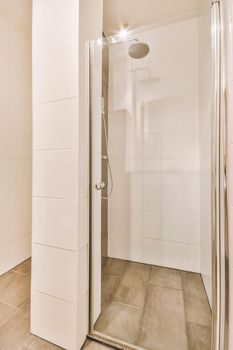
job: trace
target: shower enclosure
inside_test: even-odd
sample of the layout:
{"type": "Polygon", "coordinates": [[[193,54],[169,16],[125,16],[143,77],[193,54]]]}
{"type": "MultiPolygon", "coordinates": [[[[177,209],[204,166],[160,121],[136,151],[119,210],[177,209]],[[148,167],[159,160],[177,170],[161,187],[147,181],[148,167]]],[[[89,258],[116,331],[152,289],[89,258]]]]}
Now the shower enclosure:
{"type": "Polygon", "coordinates": [[[226,299],[223,298],[226,284],[225,265],[226,250],[225,239],[226,235],[224,177],[224,125],[221,90],[223,70],[220,65],[221,53],[221,34],[220,29],[221,11],[219,2],[214,2],[212,10],[212,22],[209,9],[187,14],[128,33],[127,37],[115,36],[89,43],[90,113],[90,139],[91,145],[90,168],[90,203],[91,209],[90,232],[91,259],[90,268],[90,336],[105,343],[121,348],[164,350],[210,349],[215,350],[226,349],[224,328],[226,299]]]}

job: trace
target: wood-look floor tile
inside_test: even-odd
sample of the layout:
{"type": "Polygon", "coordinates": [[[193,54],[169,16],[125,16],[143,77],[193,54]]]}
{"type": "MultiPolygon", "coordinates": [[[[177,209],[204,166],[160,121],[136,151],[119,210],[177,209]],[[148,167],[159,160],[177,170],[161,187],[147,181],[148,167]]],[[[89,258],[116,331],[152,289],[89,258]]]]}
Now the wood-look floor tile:
{"type": "Polygon", "coordinates": [[[102,305],[109,300],[110,293],[111,293],[117,280],[117,276],[112,275],[103,273],[102,276],[101,292],[102,296],[102,305]]]}
{"type": "Polygon", "coordinates": [[[30,306],[28,301],[5,323],[0,328],[0,350],[20,350],[26,348],[27,350],[35,337],[29,333],[30,325],[30,306]]]}
{"type": "Polygon", "coordinates": [[[31,258],[30,258],[26,260],[22,263],[13,268],[12,271],[23,274],[27,274],[30,273],[31,269],[31,258]]]}
{"type": "Polygon", "coordinates": [[[201,325],[211,327],[211,310],[207,298],[202,280],[200,275],[198,274],[186,272],[182,272],[184,298],[186,317],[187,322],[201,325]]]}
{"type": "Polygon", "coordinates": [[[36,336],[29,348],[29,350],[60,350],[63,349],[55,345],[44,340],[37,337],[36,336]]]}
{"type": "Polygon", "coordinates": [[[17,309],[15,307],[8,305],[5,304],[0,302],[0,325],[1,325],[8,320],[10,316],[11,316],[15,313],[17,309]]]}
{"type": "Polygon", "coordinates": [[[25,303],[30,297],[30,275],[25,275],[25,276],[10,286],[7,290],[3,291],[0,295],[0,301],[4,302],[10,305],[12,305],[16,307],[19,307],[25,303]]]}
{"type": "Polygon", "coordinates": [[[181,272],[177,270],[168,268],[153,266],[151,268],[150,278],[149,282],[154,285],[158,285],[182,290],[182,285],[181,272]]]}
{"type": "Polygon", "coordinates": [[[111,258],[108,258],[106,266],[103,272],[109,274],[114,275],[118,275],[122,273],[127,263],[125,260],[115,259],[111,258]]]}
{"type": "Polygon", "coordinates": [[[137,308],[113,302],[106,304],[102,312],[95,325],[95,329],[103,334],[123,340],[134,345],[138,335],[140,325],[141,311],[137,308]]]}
{"type": "Polygon", "coordinates": [[[189,350],[210,350],[211,348],[211,328],[190,323],[188,323],[187,326],[188,335],[189,343],[189,350]]]}
{"type": "Polygon", "coordinates": [[[137,263],[128,263],[125,271],[121,278],[118,282],[118,285],[114,289],[110,297],[112,301],[114,301],[141,308],[143,308],[145,302],[146,294],[148,286],[148,282],[150,273],[150,266],[148,265],[137,263]]]}
{"type": "Polygon", "coordinates": [[[10,287],[16,282],[23,278],[23,275],[21,275],[13,271],[9,271],[1,276],[0,277],[0,293],[10,287]]]}
{"type": "Polygon", "coordinates": [[[185,316],[183,298],[183,292],[179,290],[158,286],[148,285],[148,294],[140,328],[140,333],[138,339],[137,344],[146,349],[161,350],[188,350],[185,316]]]}

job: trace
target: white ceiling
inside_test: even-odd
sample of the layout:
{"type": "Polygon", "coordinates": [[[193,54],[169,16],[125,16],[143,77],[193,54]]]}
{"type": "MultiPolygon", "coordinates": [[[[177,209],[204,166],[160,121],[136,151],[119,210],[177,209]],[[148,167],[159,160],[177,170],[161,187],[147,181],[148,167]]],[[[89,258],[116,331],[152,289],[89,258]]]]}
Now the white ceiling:
{"type": "Polygon", "coordinates": [[[11,22],[16,26],[22,30],[26,35],[31,37],[32,19],[32,1],[34,0],[0,0],[0,13],[1,13],[7,17],[8,17],[11,22]]]}
{"type": "Polygon", "coordinates": [[[211,0],[104,0],[104,31],[105,35],[109,35],[114,34],[120,30],[125,25],[129,25],[129,31],[139,27],[166,20],[179,16],[181,16],[194,11],[198,11],[203,9],[210,8],[211,0]]]}

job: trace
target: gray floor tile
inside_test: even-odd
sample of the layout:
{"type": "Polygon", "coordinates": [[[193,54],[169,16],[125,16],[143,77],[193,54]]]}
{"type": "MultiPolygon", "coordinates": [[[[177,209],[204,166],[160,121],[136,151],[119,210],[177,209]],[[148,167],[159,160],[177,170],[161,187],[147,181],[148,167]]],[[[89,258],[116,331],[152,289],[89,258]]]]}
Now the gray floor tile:
{"type": "Polygon", "coordinates": [[[109,301],[109,297],[116,283],[118,277],[116,276],[104,273],[102,275],[102,290],[101,288],[102,295],[101,299],[102,305],[106,302],[109,301]]]}
{"type": "Polygon", "coordinates": [[[182,285],[181,272],[177,270],[173,269],[154,266],[151,267],[150,279],[149,282],[154,285],[158,285],[182,290],[182,285]]]}
{"type": "Polygon", "coordinates": [[[204,326],[211,327],[211,312],[201,277],[199,274],[190,273],[186,272],[182,272],[183,286],[186,317],[187,322],[198,324],[204,326]]]}
{"type": "Polygon", "coordinates": [[[103,272],[107,264],[108,260],[108,258],[104,256],[102,256],[101,261],[101,268],[103,272]]]}
{"type": "Polygon", "coordinates": [[[95,330],[96,330],[106,335],[120,339],[130,343],[135,344],[138,335],[140,324],[141,315],[141,311],[134,307],[124,305],[117,303],[113,302],[105,305],[105,306],[100,316],[95,325],[95,330]]]}
{"type": "Polygon", "coordinates": [[[126,266],[127,262],[124,260],[108,258],[107,263],[103,271],[105,273],[113,275],[117,275],[121,274],[126,266]]]}
{"type": "Polygon", "coordinates": [[[136,263],[128,263],[125,271],[120,280],[118,280],[117,285],[114,289],[110,297],[114,301],[141,308],[143,308],[145,301],[148,283],[150,272],[150,266],[148,265],[136,263]]]}
{"type": "Polygon", "coordinates": [[[178,290],[159,286],[148,285],[148,295],[142,319],[139,337],[137,343],[142,347],[153,350],[188,350],[185,316],[183,298],[183,292],[178,290]]]}
{"type": "Polygon", "coordinates": [[[206,327],[190,323],[188,323],[187,327],[189,343],[189,350],[210,350],[211,348],[211,329],[210,327],[206,327]]]}

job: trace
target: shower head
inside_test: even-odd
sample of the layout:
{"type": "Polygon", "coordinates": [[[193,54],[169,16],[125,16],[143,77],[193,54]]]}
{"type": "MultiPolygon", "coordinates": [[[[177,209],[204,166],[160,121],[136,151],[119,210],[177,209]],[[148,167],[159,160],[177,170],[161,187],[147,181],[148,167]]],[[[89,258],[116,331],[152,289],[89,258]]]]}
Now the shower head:
{"type": "Polygon", "coordinates": [[[149,54],[150,49],[148,45],[145,43],[141,42],[137,40],[135,40],[136,42],[130,45],[129,50],[128,48],[128,53],[131,58],[137,59],[141,59],[145,57],[149,54]]]}

